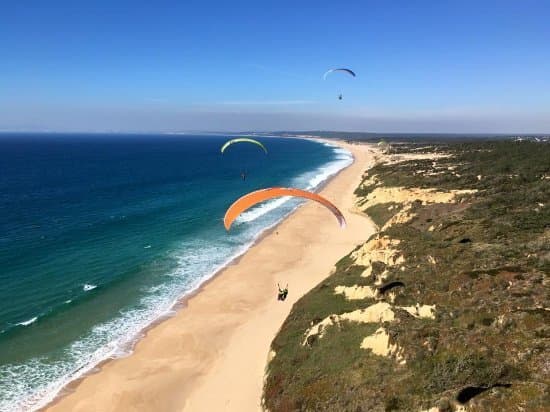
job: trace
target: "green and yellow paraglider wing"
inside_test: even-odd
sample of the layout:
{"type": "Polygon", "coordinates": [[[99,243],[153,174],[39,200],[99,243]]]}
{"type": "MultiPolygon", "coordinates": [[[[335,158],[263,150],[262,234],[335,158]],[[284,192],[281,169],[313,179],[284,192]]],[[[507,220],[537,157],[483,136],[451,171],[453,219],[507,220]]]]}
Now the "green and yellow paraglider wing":
{"type": "Polygon", "coordinates": [[[223,154],[226,149],[226,148],[235,143],[240,143],[244,142],[251,143],[257,145],[263,149],[266,154],[267,154],[267,150],[265,146],[260,142],[254,139],[248,138],[236,138],[228,141],[221,147],[221,153],[223,154]]]}

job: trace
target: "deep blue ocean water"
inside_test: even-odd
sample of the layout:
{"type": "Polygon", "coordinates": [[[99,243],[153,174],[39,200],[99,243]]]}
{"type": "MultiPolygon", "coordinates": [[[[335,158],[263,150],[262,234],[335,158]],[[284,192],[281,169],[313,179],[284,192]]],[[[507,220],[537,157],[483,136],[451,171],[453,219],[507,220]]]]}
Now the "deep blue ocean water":
{"type": "Polygon", "coordinates": [[[175,302],[249,247],[262,231],[276,223],[298,205],[295,200],[277,199],[245,212],[228,234],[221,222],[226,208],[240,196],[252,190],[272,186],[291,186],[312,190],[351,161],[351,155],[340,149],[313,141],[267,137],[259,138],[269,149],[268,156],[257,146],[245,143],[233,145],[221,156],[219,148],[229,138],[222,136],[160,135],[5,135],[0,135],[0,411],[27,410],[37,408],[52,398],[67,382],[80,376],[102,360],[127,353],[144,327],[170,312],[175,302]],[[246,172],[246,180],[241,179],[241,172],[246,172]]]}

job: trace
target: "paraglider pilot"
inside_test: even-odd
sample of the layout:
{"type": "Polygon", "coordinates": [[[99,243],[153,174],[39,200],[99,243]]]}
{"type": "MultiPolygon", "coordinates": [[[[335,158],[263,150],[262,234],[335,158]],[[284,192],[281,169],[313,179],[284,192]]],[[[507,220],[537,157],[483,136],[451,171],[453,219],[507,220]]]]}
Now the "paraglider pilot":
{"type": "Polygon", "coordinates": [[[278,288],[278,300],[280,301],[284,301],[286,298],[288,294],[288,284],[286,285],[284,289],[281,289],[279,285],[280,284],[277,284],[278,288]]]}

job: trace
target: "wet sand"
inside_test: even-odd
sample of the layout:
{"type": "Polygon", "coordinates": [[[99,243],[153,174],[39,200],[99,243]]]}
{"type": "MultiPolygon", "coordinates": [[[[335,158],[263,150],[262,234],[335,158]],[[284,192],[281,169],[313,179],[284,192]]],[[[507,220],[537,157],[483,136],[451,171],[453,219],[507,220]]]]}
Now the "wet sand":
{"type": "Polygon", "coordinates": [[[347,219],[347,229],[341,229],[333,215],[325,208],[313,202],[306,203],[265,236],[234,264],[229,266],[208,282],[172,317],[150,328],[144,338],[140,340],[129,357],[105,362],[99,371],[86,377],[71,387],[46,410],[53,411],[260,411],[264,372],[271,342],[296,301],[328,275],[336,262],[360,243],[364,242],[376,229],[367,217],[352,212],[354,205],[353,192],[360,182],[362,173],[374,162],[374,154],[369,146],[332,141],[351,151],[355,159],[354,163],[334,177],[320,192],[339,207],[347,219]],[[276,300],[277,284],[290,285],[287,301],[281,302],[276,300]]]}

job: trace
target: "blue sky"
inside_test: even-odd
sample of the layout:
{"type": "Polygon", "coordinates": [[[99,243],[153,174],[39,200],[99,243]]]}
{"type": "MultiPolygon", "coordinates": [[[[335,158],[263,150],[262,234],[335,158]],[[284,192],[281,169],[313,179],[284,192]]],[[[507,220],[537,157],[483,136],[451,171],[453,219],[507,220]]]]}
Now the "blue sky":
{"type": "Polygon", "coordinates": [[[4,2],[0,16],[0,130],[121,131],[330,129],[336,130],[440,132],[550,132],[550,1],[352,1],[346,2],[272,1],[167,1],[147,2],[103,1],[83,2],[50,0],[4,2]],[[335,74],[324,81],[322,75],[328,67],[353,67],[358,78],[335,74]],[[343,101],[336,99],[343,92],[343,101]]]}

